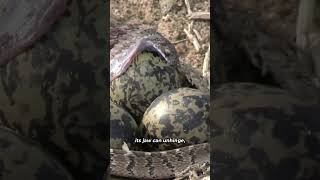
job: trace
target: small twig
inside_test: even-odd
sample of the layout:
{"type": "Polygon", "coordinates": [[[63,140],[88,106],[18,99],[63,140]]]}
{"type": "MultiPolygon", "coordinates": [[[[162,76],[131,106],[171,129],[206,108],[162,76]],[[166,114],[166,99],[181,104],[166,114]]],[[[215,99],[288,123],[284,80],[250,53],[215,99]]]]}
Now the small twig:
{"type": "Polygon", "coordinates": [[[208,89],[210,89],[210,44],[207,51],[208,52],[206,52],[203,64],[203,68],[202,73],[203,77],[207,79],[208,85],[208,89]]]}
{"type": "Polygon", "coordinates": [[[185,3],[187,10],[188,15],[191,15],[192,13],[191,7],[189,1],[187,0],[185,0],[185,3]]]}
{"type": "Polygon", "coordinates": [[[185,29],[184,30],[184,31],[186,34],[188,38],[193,44],[197,52],[199,52],[201,47],[196,37],[191,34],[190,31],[189,31],[185,29]]]}
{"type": "Polygon", "coordinates": [[[194,21],[193,21],[189,24],[188,25],[188,32],[191,32],[193,28],[193,25],[194,21]]]}
{"type": "Polygon", "coordinates": [[[182,40],[178,40],[174,42],[172,43],[174,44],[178,44],[182,42],[189,40],[187,39],[180,39],[182,40]]]}
{"type": "Polygon", "coordinates": [[[203,77],[207,77],[209,75],[210,69],[210,44],[206,53],[205,52],[205,57],[203,63],[203,68],[202,73],[203,77]]]}
{"type": "Polygon", "coordinates": [[[195,29],[193,29],[193,31],[195,34],[198,40],[202,42],[203,40],[199,32],[195,29]]]}
{"type": "Polygon", "coordinates": [[[199,20],[210,20],[210,12],[191,12],[193,13],[189,14],[189,19],[196,20],[196,19],[199,20]]]}

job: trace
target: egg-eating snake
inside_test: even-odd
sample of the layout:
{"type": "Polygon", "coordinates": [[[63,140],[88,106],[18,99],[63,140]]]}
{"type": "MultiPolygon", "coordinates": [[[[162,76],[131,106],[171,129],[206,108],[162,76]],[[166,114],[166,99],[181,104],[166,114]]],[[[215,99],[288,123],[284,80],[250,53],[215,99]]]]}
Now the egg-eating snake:
{"type": "Polygon", "coordinates": [[[115,25],[111,24],[110,33],[110,76],[110,81],[111,81],[120,76],[129,66],[134,58],[141,52],[146,51],[154,53],[161,57],[168,63],[172,66],[176,67],[185,76],[189,83],[201,90],[208,91],[208,84],[207,79],[203,78],[202,73],[200,73],[192,67],[192,64],[188,63],[180,63],[183,59],[179,59],[177,52],[174,45],[159,33],[155,31],[153,27],[146,25],[115,25]]]}
{"type": "Polygon", "coordinates": [[[142,25],[138,26],[130,25],[125,25],[123,26],[111,27],[110,34],[110,82],[125,72],[135,57],[140,53],[144,51],[155,53],[159,55],[171,65],[176,66],[178,62],[178,58],[177,53],[174,46],[165,38],[161,34],[154,31],[150,26],[142,25]]]}
{"type": "MultiPolygon", "coordinates": [[[[133,178],[144,179],[166,179],[174,177],[179,173],[191,166],[197,164],[209,163],[209,143],[203,143],[201,144],[191,145],[171,150],[155,152],[132,151],[128,151],[117,149],[110,149],[110,171],[111,175],[133,178]]],[[[110,34],[110,81],[114,80],[122,74],[129,66],[131,62],[137,54],[143,51],[150,51],[159,55],[170,64],[173,66],[177,66],[178,60],[177,53],[174,46],[165,38],[160,34],[151,29],[149,26],[141,26],[137,27],[133,26],[122,26],[112,27],[111,25],[110,34]]]]}
{"type": "Polygon", "coordinates": [[[210,158],[209,143],[203,143],[166,151],[152,152],[132,151],[128,151],[116,149],[110,149],[110,155],[111,159],[110,164],[110,170],[112,175],[124,177],[143,179],[166,179],[175,177],[179,173],[186,169],[190,166],[196,164],[200,164],[209,163],[210,158]]]}

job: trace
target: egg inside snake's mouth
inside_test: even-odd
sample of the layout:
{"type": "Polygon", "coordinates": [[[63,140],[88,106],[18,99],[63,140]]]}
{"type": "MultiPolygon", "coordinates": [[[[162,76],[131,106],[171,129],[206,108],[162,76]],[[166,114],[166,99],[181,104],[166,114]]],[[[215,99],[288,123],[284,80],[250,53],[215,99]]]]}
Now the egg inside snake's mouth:
{"type": "Polygon", "coordinates": [[[23,52],[32,45],[50,30],[53,24],[62,16],[65,11],[67,6],[68,0],[1,0],[0,5],[0,65],[3,65],[18,55],[23,52]]]}

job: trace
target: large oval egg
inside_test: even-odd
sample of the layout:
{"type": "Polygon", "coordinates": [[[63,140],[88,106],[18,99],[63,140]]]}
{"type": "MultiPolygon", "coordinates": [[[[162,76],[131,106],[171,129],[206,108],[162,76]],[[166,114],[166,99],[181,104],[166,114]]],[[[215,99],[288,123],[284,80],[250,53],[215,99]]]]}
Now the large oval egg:
{"type": "Polygon", "coordinates": [[[111,102],[110,103],[110,148],[119,149],[121,149],[124,142],[128,145],[129,149],[133,145],[134,141],[137,136],[138,131],[138,127],[135,120],[129,113],[119,106],[111,102]]]}
{"type": "Polygon", "coordinates": [[[163,93],[170,91],[168,90],[176,89],[182,86],[182,76],[178,73],[177,68],[171,65],[164,60],[157,56],[151,53],[144,52],[138,55],[136,59],[133,60],[126,72],[119,77],[110,82],[110,94],[112,101],[126,108],[139,123],[145,111],[154,99],[163,93]]]}
{"type": "Polygon", "coordinates": [[[172,149],[192,144],[196,144],[208,141],[208,131],[209,109],[209,94],[196,89],[188,88],[180,88],[168,92],[156,98],[148,108],[144,114],[141,126],[145,137],[151,139],[161,139],[162,142],[156,147],[160,150],[172,149]],[[173,141],[177,140],[177,142],[173,141]]]}

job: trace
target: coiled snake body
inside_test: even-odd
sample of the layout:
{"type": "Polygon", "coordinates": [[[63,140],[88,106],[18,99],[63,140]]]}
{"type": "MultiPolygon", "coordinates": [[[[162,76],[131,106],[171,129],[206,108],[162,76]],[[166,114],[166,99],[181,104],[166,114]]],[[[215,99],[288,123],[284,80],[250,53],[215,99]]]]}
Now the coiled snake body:
{"type": "Polygon", "coordinates": [[[186,169],[191,165],[198,164],[209,163],[209,143],[201,143],[203,144],[192,145],[172,150],[155,152],[129,151],[122,150],[116,149],[110,149],[110,153],[111,157],[110,165],[111,175],[126,177],[142,179],[165,179],[175,177],[177,173],[181,172],[186,169]]]}

